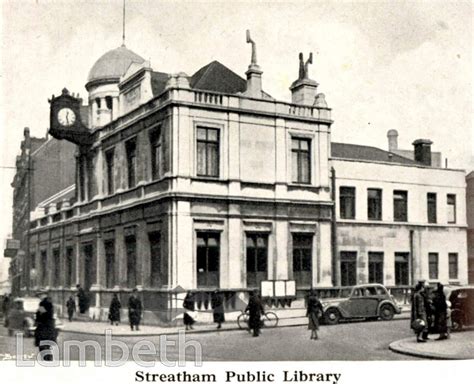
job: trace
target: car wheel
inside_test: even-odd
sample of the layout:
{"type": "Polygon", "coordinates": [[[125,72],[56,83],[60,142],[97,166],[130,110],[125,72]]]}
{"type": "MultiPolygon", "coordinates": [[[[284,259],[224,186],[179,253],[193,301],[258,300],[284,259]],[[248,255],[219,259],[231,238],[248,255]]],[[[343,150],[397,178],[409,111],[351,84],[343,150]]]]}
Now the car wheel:
{"type": "Polygon", "coordinates": [[[452,323],[451,327],[453,331],[461,331],[463,327],[462,317],[462,313],[460,311],[456,310],[454,310],[451,315],[451,323],[452,323]]]}
{"type": "Polygon", "coordinates": [[[392,320],[394,316],[394,310],[392,306],[388,304],[384,304],[380,309],[380,318],[385,321],[392,320]]]}
{"type": "Polygon", "coordinates": [[[335,325],[339,323],[340,318],[340,314],[338,310],[334,308],[329,308],[325,313],[325,322],[329,325],[335,325]]]}

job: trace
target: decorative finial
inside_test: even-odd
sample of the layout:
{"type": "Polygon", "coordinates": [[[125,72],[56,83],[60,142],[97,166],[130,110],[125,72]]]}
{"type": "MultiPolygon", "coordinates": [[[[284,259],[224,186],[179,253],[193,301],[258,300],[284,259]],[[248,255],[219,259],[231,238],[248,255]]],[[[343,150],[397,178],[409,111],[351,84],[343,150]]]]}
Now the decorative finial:
{"type": "Polygon", "coordinates": [[[313,64],[313,56],[312,52],[310,52],[309,57],[306,62],[304,62],[303,53],[299,52],[299,80],[308,79],[309,77],[309,64],[313,64]]]}
{"type": "Polygon", "coordinates": [[[249,30],[246,30],[246,42],[252,44],[251,67],[252,66],[256,66],[257,64],[257,59],[256,46],[255,42],[251,39],[250,32],[249,30]]]}
{"type": "Polygon", "coordinates": [[[69,95],[69,92],[67,88],[63,88],[62,93],[62,95],[69,95]]]}

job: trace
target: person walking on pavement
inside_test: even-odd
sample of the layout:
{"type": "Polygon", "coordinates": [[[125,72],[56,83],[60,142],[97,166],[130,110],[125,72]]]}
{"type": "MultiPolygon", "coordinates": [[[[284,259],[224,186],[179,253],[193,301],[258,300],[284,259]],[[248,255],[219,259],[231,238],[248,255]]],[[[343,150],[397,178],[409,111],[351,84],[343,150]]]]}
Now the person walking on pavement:
{"type": "Polygon", "coordinates": [[[413,296],[412,302],[411,321],[411,326],[416,334],[417,342],[424,342],[428,339],[427,332],[427,317],[425,305],[425,299],[423,295],[423,292],[425,288],[423,283],[419,282],[415,287],[415,292],[413,296]]]}
{"type": "Polygon", "coordinates": [[[264,315],[264,307],[261,299],[258,294],[258,290],[255,290],[250,293],[249,302],[247,306],[245,311],[248,312],[249,316],[248,324],[250,329],[253,331],[253,337],[258,337],[260,333],[260,329],[262,325],[261,315],[264,315]]]}
{"type": "Polygon", "coordinates": [[[224,301],[223,296],[220,291],[216,289],[213,293],[211,299],[211,307],[213,311],[213,319],[214,323],[217,323],[217,329],[220,329],[222,327],[222,323],[225,322],[224,305],[224,301]]]}
{"type": "Polygon", "coordinates": [[[185,327],[186,330],[193,329],[193,325],[195,321],[191,315],[189,314],[195,311],[195,304],[192,293],[188,291],[185,298],[184,297],[183,307],[185,310],[183,317],[183,322],[186,328],[185,327]]]}
{"type": "Polygon", "coordinates": [[[76,305],[75,300],[73,296],[70,296],[66,304],[67,311],[68,315],[68,318],[69,322],[72,322],[73,316],[76,311],[76,305]]]}
{"type": "Polygon", "coordinates": [[[306,315],[308,318],[308,327],[311,331],[311,335],[310,339],[318,340],[318,336],[317,332],[319,328],[319,318],[323,311],[323,306],[318,298],[314,289],[312,289],[309,294],[307,301],[307,311],[306,315]]]}
{"type": "Polygon", "coordinates": [[[114,293],[113,297],[110,304],[109,311],[109,315],[108,317],[111,325],[115,324],[117,327],[120,322],[121,318],[121,314],[120,312],[121,308],[121,304],[116,293],[114,293]]]}
{"type": "Polygon", "coordinates": [[[77,290],[77,294],[79,307],[79,311],[81,314],[85,314],[89,308],[87,307],[89,306],[87,294],[81,286],[82,285],[78,284],[76,286],[77,290]]]}
{"type": "Polygon", "coordinates": [[[142,312],[142,304],[140,300],[137,296],[137,289],[134,289],[131,296],[130,297],[128,302],[129,320],[132,332],[135,328],[138,332],[140,323],[142,312]]]}
{"type": "Polygon", "coordinates": [[[41,299],[36,315],[35,321],[36,325],[35,334],[35,344],[39,349],[42,360],[47,361],[53,361],[53,355],[50,350],[51,348],[50,342],[56,342],[57,337],[57,333],[55,325],[54,312],[54,307],[46,292],[43,291],[39,293],[41,299]]]}
{"type": "Polygon", "coordinates": [[[444,295],[443,285],[440,283],[438,283],[437,288],[433,302],[435,313],[435,323],[436,329],[439,334],[439,338],[436,340],[444,340],[449,338],[448,323],[448,316],[447,314],[448,310],[448,306],[445,294],[444,295]]]}

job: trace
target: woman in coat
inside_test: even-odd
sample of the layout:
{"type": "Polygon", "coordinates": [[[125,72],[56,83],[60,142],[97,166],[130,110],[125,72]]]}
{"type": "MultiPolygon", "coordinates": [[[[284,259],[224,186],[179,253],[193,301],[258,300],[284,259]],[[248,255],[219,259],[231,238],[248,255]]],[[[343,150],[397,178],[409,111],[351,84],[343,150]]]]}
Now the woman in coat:
{"type": "Polygon", "coordinates": [[[114,294],[110,304],[109,311],[109,319],[112,326],[115,322],[115,325],[118,325],[121,319],[120,308],[121,310],[121,304],[118,298],[117,294],[114,294]]]}
{"type": "Polygon", "coordinates": [[[319,329],[319,317],[323,312],[323,307],[319,299],[318,299],[314,290],[311,290],[307,301],[307,311],[306,315],[308,318],[308,327],[311,331],[311,335],[310,339],[318,340],[317,330],[319,329]]]}
{"type": "Polygon", "coordinates": [[[36,313],[35,324],[36,322],[35,337],[35,344],[39,349],[40,355],[44,361],[53,361],[53,355],[51,351],[51,343],[55,343],[57,338],[57,333],[55,325],[54,312],[54,306],[46,293],[41,293],[41,302],[39,303],[39,307],[36,313]]]}
{"type": "Polygon", "coordinates": [[[138,290],[134,289],[132,294],[129,299],[128,303],[129,319],[129,320],[130,325],[132,332],[135,328],[138,332],[141,319],[142,311],[142,304],[140,300],[136,295],[137,291],[138,290]]]}
{"type": "Polygon", "coordinates": [[[265,313],[263,304],[258,294],[258,290],[253,290],[250,294],[249,302],[246,308],[246,312],[248,312],[249,316],[248,324],[250,329],[253,331],[253,337],[258,337],[260,333],[260,329],[262,325],[261,317],[265,313]]]}
{"type": "Polygon", "coordinates": [[[417,337],[417,342],[426,342],[427,336],[427,317],[425,305],[425,299],[423,293],[424,291],[424,287],[423,283],[418,283],[415,288],[415,292],[413,296],[412,303],[412,309],[411,324],[412,328],[415,332],[417,337]]]}
{"type": "Polygon", "coordinates": [[[193,325],[195,321],[188,312],[194,312],[195,308],[195,305],[192,293],[188,292],[185,298],[183,303],[183,307],[185,311],[183,318],[183,322],[186,328],[186,330],[193,329],[193,325]]]}
{"type": "Polygon", "coordinates": [[[217,329],[220,329],[223,322],[225,322],[224,307],[223,303],[224,303],[223,297],[221,293],[217,290],[215,290],[212,295],[211,302],[211,307],[213,310],[213,317],[214,323],[217,323],[217,329]]]}

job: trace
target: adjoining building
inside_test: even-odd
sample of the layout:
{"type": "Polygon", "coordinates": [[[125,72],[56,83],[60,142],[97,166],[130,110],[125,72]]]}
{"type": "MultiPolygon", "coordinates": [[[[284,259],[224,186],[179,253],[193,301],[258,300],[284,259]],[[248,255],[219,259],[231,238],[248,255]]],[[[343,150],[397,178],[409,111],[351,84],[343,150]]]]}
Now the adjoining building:
{"type": "Polygon", "coordinates": [[[467,223],[468,227],[467,231],[468,237],[468,265],[469,277],[468,279],[470,284],[474,284],[474,171],[471,171],[466,177],[467,188],[466,191],[467,217],[467,223]]]}
{"type": "MultiPolygon", "coordinates": [[[[291,86],[291,103],[276,100],[263,90],[261,68],[257,65],[255,50],[244,79],[216,60],[191,75],[155,72],[144,59],[123,46],[105,54],[91,69],[86,87],[89,92],[89,124],[74,112],[78,101],[66,91],[52,102],[52,131],[77,143],[75,200],[32,220],[30,234],[30,254],[34,255],[38,278],[35,286],[49,288],[56,304],[64,304],[78,282],[92,294],[90,316],[104,319],[113,293],[118,293],[123,302],[134,288],[139,289],[145,308],[145,320],[151,323],[172,320],[172,311],[183,304],[176,300],[181,292],[191,290],[206,295],[218,287],[229,297],[243,297],[265,280],[294,281],[298,295],[313,287],[326,287],[370,281],[383,281],[386,285],[408,287],[418,278],[463,283],[467,278],[464,174],[460,171],[434,168],[429,164],[370,147],[331,143],[331,112],[316,82],[309,78],[307,61],[300,54],[299,77],[291,86]],[[85,127],[73,137],[74,127],[85,127]]],[[[425,155],[427,142],[421,140],[419,144],[425,155]]]]}
{"type": "Polygon", "coordinates": [[[27,234],[29,221],[33,218],[31,212],[43,201],[67,187],[73,186],[75,178],[75,155],[76,146],[72,143],[65,141],[59,141],[55,139],[46,137],[41,138],[31,137],[29,128],[24,128],[24,139],[21,143],[21,152],[16,161],[16,172],[12,183],[13,191],[13,207],[12,238],[7,240],[7,244],[3,256],[12,258],[9,273],[12,284],[12,290],[14,294],[18,294],[21,288],[25,289],[30,279],[29,273],[31,269],[35,270],[34,257],[28,258],[28,238],[27,234]]]}

